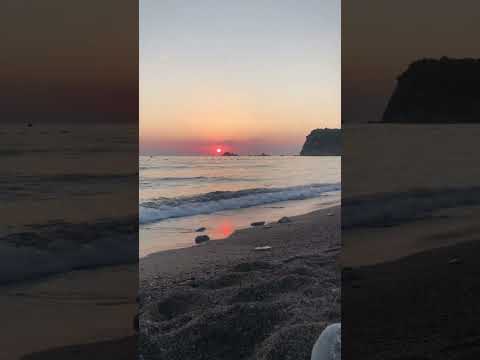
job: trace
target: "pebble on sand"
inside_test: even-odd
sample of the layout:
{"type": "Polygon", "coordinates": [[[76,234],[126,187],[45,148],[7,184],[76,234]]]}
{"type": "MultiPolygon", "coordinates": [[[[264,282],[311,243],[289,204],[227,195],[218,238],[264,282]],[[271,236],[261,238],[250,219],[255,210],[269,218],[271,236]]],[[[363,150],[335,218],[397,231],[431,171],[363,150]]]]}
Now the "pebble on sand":
{"type": "Polygon", "coordinates": [[[197,244],[205,242],[210,240],[210,239],[208,235],[200,235],[195,238],[195,243],[197,243],[197,244]]]}
{"type": "Polygon", "coordinates": [[[199,228],[198,228],[194,231],[197,232],[202,232],[206,230],[206,227],[201,227],[199,228]]]}
{"type": "Polygon", "coordinates": [[[260,222],[255,222],[251,223],[251,226],[263,226],[265,223],[265,221],[258,221],[260,222]]]}
{"type": "Polygon", "coordinates": [[[255,247],[254,250],[257,251],[265,251],[270,250],[273,248],[270,246],[261,246],[259,247],[255,247]]]}

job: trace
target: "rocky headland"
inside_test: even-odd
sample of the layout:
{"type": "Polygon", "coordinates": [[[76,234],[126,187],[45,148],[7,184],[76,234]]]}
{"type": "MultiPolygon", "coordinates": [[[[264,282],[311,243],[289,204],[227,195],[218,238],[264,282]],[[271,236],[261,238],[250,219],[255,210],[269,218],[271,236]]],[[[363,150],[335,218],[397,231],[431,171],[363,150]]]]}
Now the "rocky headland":
{"type": "Polygon", "coordinates": [[[383,122],[410,123],[480,123],[480,59],[454,59],[443,57],[439,59],[423,59],[412,63],[405,72],[398,77],[396,86],[383,115],[383,122]]]}
{"type": "Polygon", "coordinates": [[[324,129],[316,129],[311,132],[307,137],[305,142],[302,148],[300,155],[305,156],[341,156],[341,129],[330,129],[326,128],[324,129]]]}

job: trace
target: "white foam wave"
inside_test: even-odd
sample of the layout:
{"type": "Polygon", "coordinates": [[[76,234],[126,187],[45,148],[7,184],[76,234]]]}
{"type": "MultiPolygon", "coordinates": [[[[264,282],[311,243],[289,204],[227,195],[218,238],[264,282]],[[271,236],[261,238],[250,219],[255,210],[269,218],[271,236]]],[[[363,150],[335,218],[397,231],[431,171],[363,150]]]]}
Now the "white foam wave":
{"type": "Polygon", "coordinates": [[[184,217],[217,212],[225,210],[231,210],[256,206],[284,201],[297,200],[302,200],[317,197],[329,192],[341,191],[341,187],[339,183],[333,184],[315,184],[282,188],[261,188],[236,191],[220,191],[189,197],[185,197],[174,199],[166,199],[164,198],[140,204],[139,213],[139,220],[140,224],[144,224],[164,220],[169,218],[184,217]]]}

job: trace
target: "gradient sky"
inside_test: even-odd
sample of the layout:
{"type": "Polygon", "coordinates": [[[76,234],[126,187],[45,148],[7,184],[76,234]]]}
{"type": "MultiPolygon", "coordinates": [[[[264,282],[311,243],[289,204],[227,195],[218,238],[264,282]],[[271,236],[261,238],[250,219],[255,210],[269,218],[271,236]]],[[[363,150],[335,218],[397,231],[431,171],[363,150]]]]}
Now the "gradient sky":
{"type": "Polygon", "coordinates": [[[307,134],[314,128],[340,127],[340,0],[203,0],[140,0],[140,139],[141,153],[174,154],[210,154],[217,147],[242,154],[264,152],[280,154],[298,153],[307,134]]]}
{"type": "Polygon", "coordinates": [[[137,1],[99,0],[66,1],[62,0],[2,0],[0,12],[0,37],[2,48],[0,55],[0,106],[3,121],[16,122],[70,122],[74,123],[95,122],[127,123],[134,124],[138,122],[138,7],[137,1]]]}
{"type": "Polygon", "coordinates": [[[479,0],[463,0],[458,2],[431,0],[407,0],[399,1],[369,0],[368,3],[356,0],[343,0],[342,5],[342,122],[347,123],[380,121],[388,101],[396,84],[396,79],[413,61],[423,58],[440,58],[444,56],[455,58],[471,57],[480,58],[480,48],[478,44],[480,4],[479,0]]]}

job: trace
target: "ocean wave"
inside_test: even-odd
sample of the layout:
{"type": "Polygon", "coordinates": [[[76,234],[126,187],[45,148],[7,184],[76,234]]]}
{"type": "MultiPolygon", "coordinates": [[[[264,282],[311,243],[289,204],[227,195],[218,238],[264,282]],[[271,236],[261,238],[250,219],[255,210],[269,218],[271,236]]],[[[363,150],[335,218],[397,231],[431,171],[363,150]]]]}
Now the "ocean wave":
{"type": "Polygon", "coordinates": [[[480,204],[480,187],[469,187],[465,188],[415,189],[403,192],[382,193],[369,195],[365,195],[352,198],[346,197],[342,199],[342,229],[350,229],[358,227],[381,227],[398,225],[402,223],[418,220],[431,217],[434,212],[443,209],[466,206],[476,206],[480,204]]]}
{"type": "Polygon", "coordinates": [[[258,188],[235,191],[217,191],[193,196],[170,199],[163,198],[141,203],[139,209],[139,220],[140,224],[144,224],[163,220],[171,218],[192,216],[202,214],[208,214],[225,210],[231,210],[256,206],[284,201],[295,200],[302,200],[317,197],[329,192],[340,191],[341,187],[340,183],[335,183],[331,184],[314,184],[281,188],[258,188]]]}

